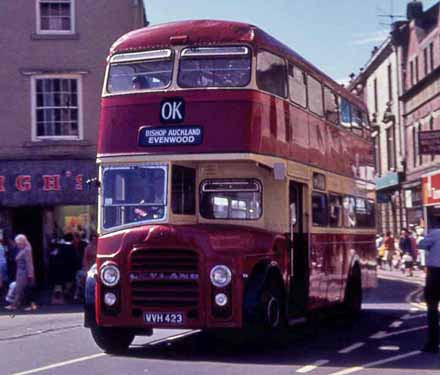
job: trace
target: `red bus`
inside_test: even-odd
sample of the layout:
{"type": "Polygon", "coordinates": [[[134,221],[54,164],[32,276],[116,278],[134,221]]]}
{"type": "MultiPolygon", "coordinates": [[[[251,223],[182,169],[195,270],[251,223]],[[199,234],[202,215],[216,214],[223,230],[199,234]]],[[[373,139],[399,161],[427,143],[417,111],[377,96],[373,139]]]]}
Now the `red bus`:
{"type": "Polygon", "coordinates": [[[99,234],[97,264],[88,277],[85,322],[99,346],[109,352],[127,349],[136,334],[152,334],[153,328],[217,329],[248,328],[280,333],[315,310],[333,304],[343,304],[353,314],[361,309],[362,291],[376,285],[373,166],[373,150],[366,107],[363,103],[296,53],[255,26],[234,22],[200,20],[165,24],[133,31],[116,41],[110,51],[103,89],[97,160],[99,167],[99,234]]]}

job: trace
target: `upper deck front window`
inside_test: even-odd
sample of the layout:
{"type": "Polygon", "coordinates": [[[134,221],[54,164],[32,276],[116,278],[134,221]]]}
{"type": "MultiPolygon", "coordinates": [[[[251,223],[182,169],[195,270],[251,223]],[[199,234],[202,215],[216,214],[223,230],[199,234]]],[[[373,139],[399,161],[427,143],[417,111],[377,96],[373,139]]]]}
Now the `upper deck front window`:
{"type": "Polygon", "coordinates": [[[137,91],[166,88],[170,85],[172,77],[173,61],[172,57],[173,55],[171,50],[158,50],[135,53],[121,54],[114,55],[111,59],[108,77],[107,90],[110,93],[137,91]]]}
{"type": "Polygon", "coordinates": [[[166,166],[149,165],[139,165],[141,166],[119,167],[108,167],[103,170],[103,198],[102,207],[103,211],[102,220],[104,229],[110,229],[116,227],[123,226],[139,222],[146,222],[157,221],[165,219],[167,175],[167,170],[166,166]]]}
{"type": "Polygon", "coordinates": [[[242,46],[235,46],[231,47],[209,47],[187,48],[182,51],[181,56],[178,78],[178,83],[180,87],[187,88],[210,87],[244,87],[249,83],[251,76],[251,61],[249,48],[242,46]]]}

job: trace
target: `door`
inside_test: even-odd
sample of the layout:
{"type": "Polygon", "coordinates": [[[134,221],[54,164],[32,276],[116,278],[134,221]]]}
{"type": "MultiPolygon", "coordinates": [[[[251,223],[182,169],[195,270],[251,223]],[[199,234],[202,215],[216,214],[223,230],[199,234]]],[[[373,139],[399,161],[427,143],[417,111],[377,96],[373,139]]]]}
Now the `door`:
{"type": "Polygon", "coordinates": [[[305,210],[306,206],[304,201],[304,197],[306,193],[306,185],[291,181],[289,185],[290,229],[290,269],[289,292],[289,316],[302,315],[305,313],[307,305],[309,293],[309,252],[307,226],[304,218],[307,217],[305,210]]]}
{"type": "Polygon", "coordinates": [[[42,282],[44,278],[44,262],[43,239],[43,234],[42,211],[39,207],[24,207],[22,208],[17,208],[13,210],[13,230],[15,235],[20,234],[26,235],[32,247],[33,253],[33,260],[36,279],[38,283],[42,282]]]}

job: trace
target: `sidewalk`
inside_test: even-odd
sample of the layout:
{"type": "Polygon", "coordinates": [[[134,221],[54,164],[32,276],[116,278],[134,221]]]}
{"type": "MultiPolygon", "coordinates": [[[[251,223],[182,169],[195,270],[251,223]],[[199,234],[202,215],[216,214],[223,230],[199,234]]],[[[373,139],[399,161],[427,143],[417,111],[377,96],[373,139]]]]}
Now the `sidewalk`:
{"type": "Polygon", "coordinates": [[[379,278],[389,279],[393,280],[397,280],[414,284],[425,285],[425,277],[426,277],[424,272],[418,269],[413,271],[413,276],[409,276],[405,274],[400,270],[391,270],[393,271],[378,269],[377,273],[379,278]]]}
{"type": "Polygon", "coordinates": [[[0,316],[8,315],[11,316],[15,315],[36,314],[68,313],[81,312],[83,311],[83,303],[75,303],[70,301],[60,304],[52,304],[52,289],[41,289],[36,292],[36,303],[38,307],[36,311],[24,311],[23,308],[13,311],[6,310],[4,307],[9,304],[3,298],[0,302],[0,316]]]}

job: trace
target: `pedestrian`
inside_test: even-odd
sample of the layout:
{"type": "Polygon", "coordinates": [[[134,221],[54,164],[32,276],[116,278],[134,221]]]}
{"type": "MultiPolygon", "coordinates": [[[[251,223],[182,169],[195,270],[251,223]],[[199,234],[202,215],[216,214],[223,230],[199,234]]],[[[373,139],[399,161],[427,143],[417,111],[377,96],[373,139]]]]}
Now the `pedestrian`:
{"type": "Polygon", "coordinates": [[[419,247],[426,250],[428,252],[427,261],[427,271],[425,291],[425,297],[428,309],[427,317],[428,321],[428,338],[422,350],[425,352],[434,353],[439,353],[439,314],[438,310],[440,298],[440,229],[434,229],[419,243],[419,247]]]}
{"type": "Polygon", "coordinates": [[[416,251],[415,246],[415,241],[411,236],[409,231],[404,227],[401,232],[401,236],[399,242],[399,248],[401,252],[402,258],[402,269],[403,273],[407,272],[408,276],[413,276],[414,251],[416,251]]]}
{"type": "Polygon", "coordinates": [[[4,308],[10,310],[16,310],[22,304],[25,297],[26,287],[34,285],[35,279],[31,245],[30,244],[27,238],[24,234],[18,234],[15,238],[15,242],[18,249],[18,252],[15,258],[16,266],[16,279],[15,296],[13,302],[4,308]]]}
{"type": "Polygon", "coordinates": [[[376,236],[376,240],[377,258],[377,264],[379,268],[382,268],[382,263],[384,252],[383,241],[384,243],[383,235],[381,234],[377,234],[376,236]]]}
{"type": "Polygon", "coordinates": [[[395,240],[390,231],[387,231],[384,240],[384,244],[385,252],[384,257],[385,265],[389,267],[387,268],[391,271],[393,266],[392,263],[395,250],[395,240]]]}

